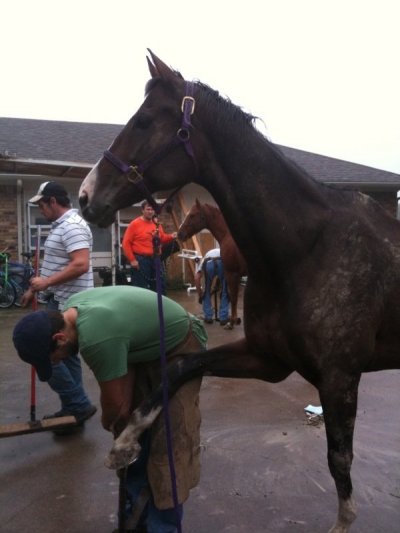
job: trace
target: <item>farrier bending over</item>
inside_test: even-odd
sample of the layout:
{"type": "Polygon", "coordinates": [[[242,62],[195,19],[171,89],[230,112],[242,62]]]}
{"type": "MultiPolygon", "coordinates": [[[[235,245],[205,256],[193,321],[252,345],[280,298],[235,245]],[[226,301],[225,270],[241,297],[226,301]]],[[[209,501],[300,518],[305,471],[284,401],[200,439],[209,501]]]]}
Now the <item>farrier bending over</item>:
{"type": "MultiPolygon", "coordinates": [[[[116,436],[124,429],[135,406],[160,383],[160,351],[157,294],[146,289],[125,286],[93,288],[74,295],[67,300],[63,311],[38,311],[25,316],[15,327],[13,341],[20,357],[35,367],[40,380],[47,381],[52,375],[52,363],[56,363],[78,349],[97,379],[101,391],[102,425],[116,436]]],[[[142,523],[147,525],[147,530],[160,532],[171,531],[175,521],[163,418],[159,417],[151,431],[144,435],[142,446],[142,458],[128,468],[127,491],[134,501],[142,487],[150,486],[150,498],[146,514],[141,517],[142,523]]],[[[190,489],[198,484],[200,472],[199,454],[200,432],[199,392],[201,377],[187,383],[175,394],[170,403],[171,424],[173,428],[174,458],[176,470],[178,497],[180,505],[187,499],[190,489]]],[[[207,335],[201,322],[169,298],[163,297],[163,305],[165,332],[165,345],[169,360],[180,354],[198,351],[206,347],[207,335]]]]}

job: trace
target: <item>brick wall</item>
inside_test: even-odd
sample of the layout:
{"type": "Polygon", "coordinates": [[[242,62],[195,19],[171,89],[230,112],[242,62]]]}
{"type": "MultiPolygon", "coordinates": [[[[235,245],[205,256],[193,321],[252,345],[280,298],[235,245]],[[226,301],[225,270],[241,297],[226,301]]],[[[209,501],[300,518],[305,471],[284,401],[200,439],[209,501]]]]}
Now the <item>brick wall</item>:
{"type": "Polygon", "coordinates": [[[13,260],[17,260],[17,245],[18,233],[17,228],[18,224],[17,217],[17,187],[13,185],[2,185],[0,188],[0,251],[8,248],[11,254],[13,260]]]}

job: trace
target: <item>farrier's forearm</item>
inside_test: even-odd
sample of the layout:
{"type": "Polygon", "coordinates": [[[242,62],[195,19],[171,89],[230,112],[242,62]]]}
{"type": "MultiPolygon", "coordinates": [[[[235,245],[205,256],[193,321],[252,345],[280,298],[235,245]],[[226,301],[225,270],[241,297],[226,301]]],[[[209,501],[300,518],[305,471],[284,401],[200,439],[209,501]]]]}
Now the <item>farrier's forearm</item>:
{"type": "Polygon", "coordinates": [[[133,366],[129,366],[127,374],[119,378],[106,382],[100,383],[101,392],[102,424],[105,429],[112,432],[116,437],[124,429],[128,422],[133,408],[133,392],[135,375],[133,366]]]}

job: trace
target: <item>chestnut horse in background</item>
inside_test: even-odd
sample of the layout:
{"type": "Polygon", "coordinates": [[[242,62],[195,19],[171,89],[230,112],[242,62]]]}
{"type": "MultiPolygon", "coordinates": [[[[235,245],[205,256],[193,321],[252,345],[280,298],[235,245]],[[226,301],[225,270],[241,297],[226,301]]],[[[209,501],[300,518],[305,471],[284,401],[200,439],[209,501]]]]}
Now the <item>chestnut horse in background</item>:
{"type": "MultiPolygon", "coordinates": [[[[339,190],[320,183],[289,159],[254,127],[254,118],[201,82],[188,82],[151,52],[148,64],[151,76],[143,103],[83,181],[79,199],[83,215],[89,222],[105,227],[113,222],[117,210],[146,198],[152,199],[152,192],[177,189],[193,181],[208,190],[220,208],[248,267],[248,277],[244,297],[244,338],[206,351],[187,355],[168,365],[168,394],[173,394],[182,384],[198,375],[259,379],[277,383],[295,371],[317,388],[323,409],[330,471],[335,483],[338,499],[337,517],[331,532],[346,533],[357,514],[352,494],[351,466],[359,384],[362,373],[400,367],[400,223],[373,199],[356,191],[339,190]]],[[[116,440],[109,456],[109,465],[118,469],[134,460],[139,450],[138,437],[155,420],[162,408],[163,390],[161,386],[133,412],[130,423],[116,440]]],[[[221,72],[225,68],[221,54],[221,72]]]]}
{"type": "Polygon", "coordinates": [[[179,240],[185,241],[203,229],[208,229],[219,243],[220,249],[220,255],[222,260],[224,271],[224,275],[226,279],[231,307],[231,313],[230,320],[224,329],[233,329],[235,324],[240,324],[240,318],[237,317],[237,305],[241,278],[247,274],[247,265],[232,236],[221,212],[219,208],[210,204],[201,204],[197,198],[196,201],[191,208],[179,228],[177,236],[179,240]]]}

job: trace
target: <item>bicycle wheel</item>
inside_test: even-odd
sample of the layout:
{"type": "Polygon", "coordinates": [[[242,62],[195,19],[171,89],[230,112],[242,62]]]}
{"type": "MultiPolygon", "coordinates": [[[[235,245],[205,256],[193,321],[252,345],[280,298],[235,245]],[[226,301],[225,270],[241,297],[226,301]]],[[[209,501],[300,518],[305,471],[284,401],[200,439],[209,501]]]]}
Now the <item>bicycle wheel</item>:
{"type": "Polygon", "coordinates": [[[13,287],[15,288],[16,296],[14,303],[16,306],[21,307],[21,305],[22,297],[25,291],[24,290],[19,284],[17,284],[13,287]]]}
{"type": "Polygon", "coordinates": [[[0,279],[0,308],[7,308],[11,307],[14,303],[16,298],[16,293],[14,285],[8,281],[7,282],[3,276],[0,279]]]}
{"type": "Polygon", "coordinates": [[[15,268],[11,268],[8,273],[8,280],[13,284],[15,291],[16,297],[15,295],[15,300],[14,305],[21,307],[22,296],[29,287],[29,282],[25,281],[24,275],[19,272],[16,272],[15,268]]]}

